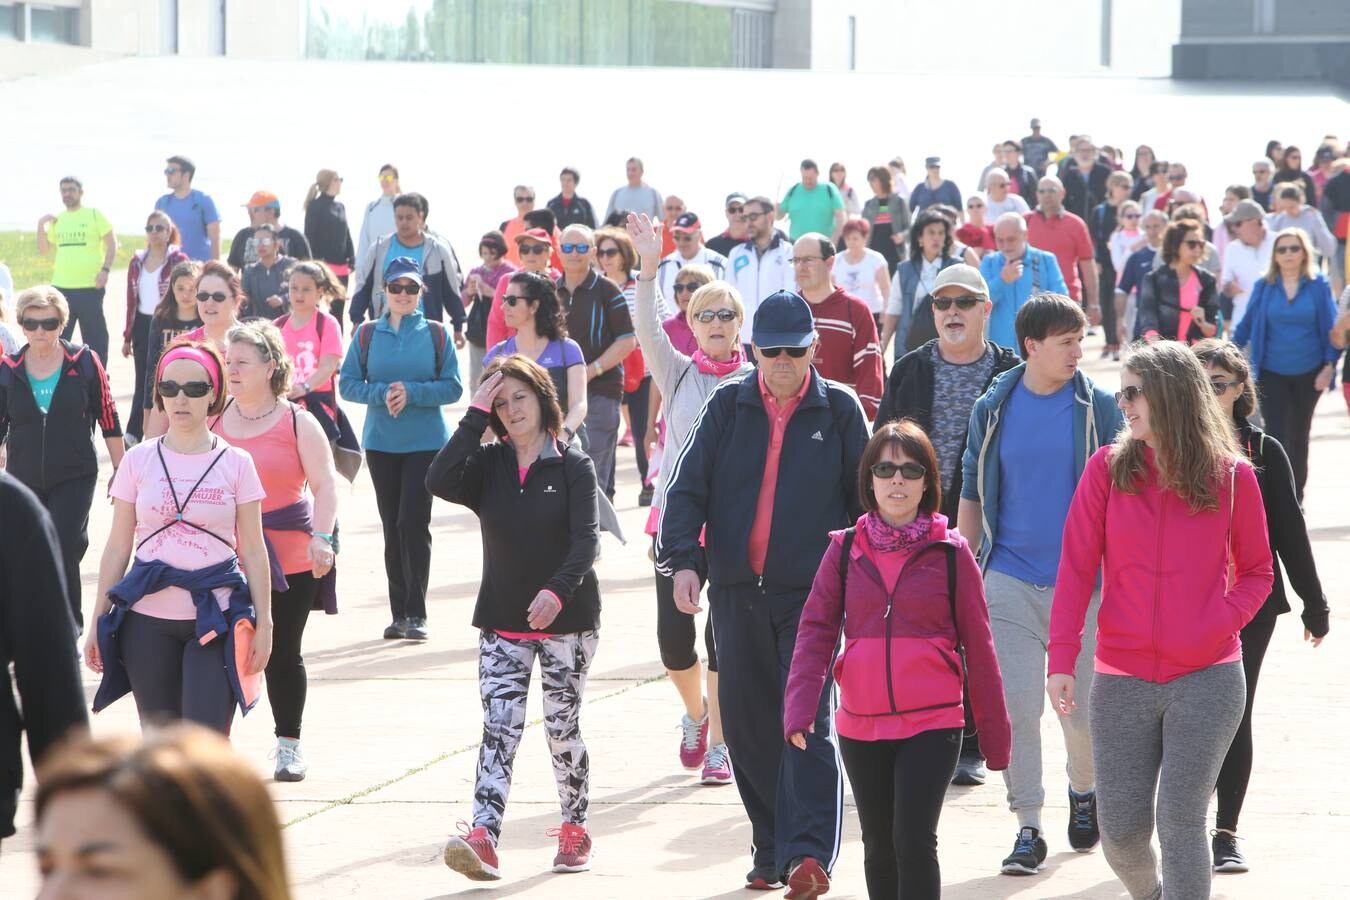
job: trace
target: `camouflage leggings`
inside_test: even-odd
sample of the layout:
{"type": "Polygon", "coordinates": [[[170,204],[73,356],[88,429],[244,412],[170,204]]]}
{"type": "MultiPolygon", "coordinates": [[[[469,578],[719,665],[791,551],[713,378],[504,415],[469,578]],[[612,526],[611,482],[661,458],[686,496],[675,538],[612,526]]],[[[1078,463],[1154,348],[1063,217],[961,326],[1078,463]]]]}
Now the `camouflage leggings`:
{"type": "Polygon", "coordinates": [[[480,636],[480,690],[484,712],[484,728],[477,768],[473,816],[473,826],[485,826],[498,837],[511,784],[514,759],[525,727],[527,694],[535,659],[539,660],[543,690],[544,729],[552,757],[563,821],[575,824],[585,824],[588,804],[589,757],[579,729],[579,716],[587,672],[599,640],[595,630],[530,640],[511,640],[485,629],[480,636]]]}

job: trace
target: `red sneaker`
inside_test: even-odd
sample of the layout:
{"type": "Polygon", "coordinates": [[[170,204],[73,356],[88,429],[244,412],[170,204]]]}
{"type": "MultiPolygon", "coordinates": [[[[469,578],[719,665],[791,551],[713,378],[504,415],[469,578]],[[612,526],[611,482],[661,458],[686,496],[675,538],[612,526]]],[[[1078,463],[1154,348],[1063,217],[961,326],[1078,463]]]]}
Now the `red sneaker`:
{"type": "Polygon", "coordinates": [[[558,838],[558,852],[554,859],[553,868],[554,873],[570,873],[588,871],[590,867],[590,859],[592,847],[592,841],[584,826],[564,822],[559,828],[549,829],[548,836],[558,838]]]}
{"type": "Polygon", "coordinates": [[[829,877],[820,862],[810,857],[804,857],[791,869],[786,883],[788,888],[784,896],[785,900],[814,900],[829,891],[830,883],[829,877]]]}
{"type": "Polygon", "coordinates": [[[501,879],[494,841],[485,825],[470,829],[467,823],[459,822],[460,835],[448,838],[443,853],[443,861],[451,869],[475,881],[488,881],[501,879]]]}

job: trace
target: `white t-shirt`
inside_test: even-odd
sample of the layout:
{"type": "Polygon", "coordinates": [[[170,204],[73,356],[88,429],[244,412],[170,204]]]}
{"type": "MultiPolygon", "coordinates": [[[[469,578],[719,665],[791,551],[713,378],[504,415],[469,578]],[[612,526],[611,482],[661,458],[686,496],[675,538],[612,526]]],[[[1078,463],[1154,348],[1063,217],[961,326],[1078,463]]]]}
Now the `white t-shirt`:
{"type": "Polygon", "coordinates": [[[1010,190],[1003,201],[996,201],[991,198],[986,198],[987,211],[986,216],[986,222],[993,223],[997,221],[998,217],[1008,212],[1013,212],[1024,215],[1029,211],[1029,207],[1025,199],[1010,190]]]}
{"type": "Polygon", "coordinates": [[[163,261],[160,266],[152,270],[146,266],[142,266],[138,281],[138,312],[148,315],[152,315],[161,298],[160,291],[160,273],[163,267],[163,261]]]}
{"type": "Polygon", "coordinates": [[[4,263],[0,263],[0,294],[3,294],[3,301],[12,319],[14,316],[17,304],[12,276],[10,270],[4,263]]]}
{"type": "Polygon", "coordinates": [[[884,299],[878,284],[876,274],[878,270],[886,270],[887,262],[881,254],[869,248],[865,248],[863,258],[858,263],[849,263],[846,252],[840,253],[836,256],[832,272],[834,282],[846,291],[864,301],[873,314],[881,313],[884,306],[884,299]]]}
{"type": "Polygon", "coordinates": [[[1241,287],[1241,292],[1233,297],[1233,313],[1231,325],[1235,328],[1245,313],[1252,289],[1257,281],[1265,276],[1270,267],[1275,239],[1275,232],[1268,228],[1264,240],[1257,247],[1252,247],[1237,239],[1231,240],[1227,246],[1218,282],[1220,291],[1229,280],[1235,279],[1241,287]]]}

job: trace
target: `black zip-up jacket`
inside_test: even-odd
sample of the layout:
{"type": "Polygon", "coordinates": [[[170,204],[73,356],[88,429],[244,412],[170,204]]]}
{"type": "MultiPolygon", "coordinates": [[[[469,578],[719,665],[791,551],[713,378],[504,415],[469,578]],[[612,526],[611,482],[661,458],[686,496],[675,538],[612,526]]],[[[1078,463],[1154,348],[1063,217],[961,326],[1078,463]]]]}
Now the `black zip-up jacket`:
{"type": "Polygon", "coordinates": [[[472,624],[477,628],[530,633],[526,612],[539,591],[548,589],[564,604],[556,619],[544,631],[554,634],[569,634],[599,628],[601,602],[593,564],[599,542],[596,474],[591,459],[579,450],[550,440],[521,483],[515,450],[507,443],[480,444],[490,417],[481,410],[470,406],[447,445],[435,457],[426,475],[426,488],[434,495],[472,509],[480,518],[483,553],[483,572],[472,624]]]}
{"type": "Polygon", "coordinates": [[[98,474],[98,462],[92,438],[93,430],[98,426],[106,439],[123,435],[105,371],[96,353],[83,346],[62,341],[64,358],[47,416],[41,413],[29,382],[25,362],[29,346],[0,362],[0,445],[8,441],[8,471],[35,491],[74,478],[98,474]]]}
{"type": "Polygon", "coordinates": [[[1329,609],[1317,571],[1303,514],[1298,502],[1292,470],[1285,450],[1278,441],[1244,419],[1237,418],[1239,442],[1255,470],[1265,509],[1271,552],[1284,565],[1274,565],[1274,580],[1271,593],[1252,621],[1270,621],[1291,610],[1280,568],[1288,574],[1291,586],[1303,601],[1302,622],[1315,637],[1325,636],[1329,629],[1329,609]]]}
{"type": "Polygon", "coordinates": [[[1094,207],[1105,200],[1107,195],[1107,180],[1112,172],[1111,168],[1099,160],[1095,161],[1085,184],[1076,160],[1070,157],[1061,166],[1058,176],[1064,187],[1063,207],[1086,221],[1090,219],[1094,207]]]}
{"type": "Polygon", "coordinates": [[[330,264],[355,266],[355,250],[343,204],[327,194],[322,194],[311,202],[305,213],[304,232],[314,257],[330,264]]]}
{"type": "Polygon", "coordinates": [[[593,207],[587,199],[575,193],[570,204],[564,204],[561,193],[547,202],[547,209],[553,213],[556,221],[557,228],[561,231],[574,224],[581,224],[593,229],[598,225],[593,207]]]}
{"type": "Polygon", "coordinates": [[[35,768],[45,752],[72,728],[86,726],[88,721],[75,644],[75,625],[66,596],[63,562],[51,518],[31,491],[0,470],[0,522],[5,537],[0,542],[0,839],[15,834],[14,817],[23,776],[20,742],[22,732],[27,731],[30,758],[35,768]],[[20,714],[10,676],[11,661],[22,706],[20,714]]]}
{"type": "MultiPolygon", "coordinates": [[[[874,431],[889,422],[908,418],[914,420],[927,434],[932,432],[932,411],[935,388],[935,367],[931,354],[939,340],[933,339],[901,357],[892,368],[874,424],[874,431]]],[[[1016,352],[991,341],[985,341],[995,357],[990,377],[981,390],[982,395],[998,375],[1019,365],[1021,361],[1016,352]]],[[[955,522],[962,486],[962,467],[958,464],[955,472],[951,473],[951,489],[943,495],[942,512],[951,522],[955,522]]],[[[967,442],[963,434],[962,446],[967,442]]]]}
{"type": "Polygon", "coordinates": [[[657,537],[657,565],[664,574],[697,569],[700,531],[705,525],[709,580],[723,586],[758,582],[763,590],[806,594],[811,586],[829,540],[829,532],[850,526],[863,513],[858,494],[858,465],[869,436],[865,414],[857,396],[848,387],[823,378],[812,367],[811,382],[787,424],[782,443],[766,559],[762,579],[751,569],[748,548],[771,432],[756,372],[721,384],[711,394],[672,467],[657,537]]]}
{"type": "MultiPolygon", "coordinates": [[[[1181,313],[1178,275],[1169,264],[1163,264],[1143,277],[1140,284],[1137,310],[1136,333],[1145,338],[1151,332],[1157,332],[1163,340],[1176,340],[1181,313]]],[[[1199,308],[1203,310],[1207,323],[1216,324],[1220,315],[1215,276],[1201,268],[1192,268],[1200,281],[1199,308]]],[[[1187,343],[1193,343],[1203,336],[1193,320],[1185,337],[1187,343]]]]}

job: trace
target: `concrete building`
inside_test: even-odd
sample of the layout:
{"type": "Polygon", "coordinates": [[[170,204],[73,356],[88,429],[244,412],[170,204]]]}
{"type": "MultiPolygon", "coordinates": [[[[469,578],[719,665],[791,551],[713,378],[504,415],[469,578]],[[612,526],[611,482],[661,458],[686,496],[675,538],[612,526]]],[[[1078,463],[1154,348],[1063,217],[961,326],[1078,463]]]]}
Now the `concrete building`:
{"type": "Polygon", "coordinates": [[[1177,78],[1243,80],[1326,81],[1350,88],[1350,2],[1309,2],[1305,0],[1183,0],[1180,39],[1173,49],[1173,75],[1177,78]]]}

